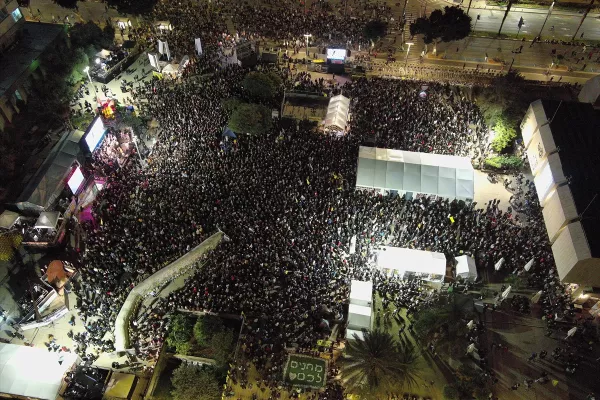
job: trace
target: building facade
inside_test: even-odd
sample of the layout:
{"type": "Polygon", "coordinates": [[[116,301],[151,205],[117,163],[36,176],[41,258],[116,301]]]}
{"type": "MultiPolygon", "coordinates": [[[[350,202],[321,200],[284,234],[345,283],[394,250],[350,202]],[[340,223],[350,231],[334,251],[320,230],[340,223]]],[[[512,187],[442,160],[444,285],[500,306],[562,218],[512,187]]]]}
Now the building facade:
{"type": "Polygon", "coordinates": [[[7,124],[12,123],[15,114],[20,112],[22,106],[27,103],[32,80],[44,78],[39,72],[40,58],[46,51],[51,49],[59,37],[64,36],[64,29],[62,25],[26,22],[16,0],[0,0],[0,131],[4,130],[7,124]]]}

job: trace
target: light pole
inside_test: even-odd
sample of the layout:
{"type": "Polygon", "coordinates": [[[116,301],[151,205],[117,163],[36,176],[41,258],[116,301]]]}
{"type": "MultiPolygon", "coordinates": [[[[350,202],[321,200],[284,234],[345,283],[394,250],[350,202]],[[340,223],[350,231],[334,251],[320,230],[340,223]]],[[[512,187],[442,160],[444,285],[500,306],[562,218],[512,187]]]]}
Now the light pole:
{"type": "MultiPolygon", "coordinates": [[[[548,19],[550,16],[554,6],[555,2],[554,0],[549,8],[548,12],[540,30],[539,35],[538,33],[538,38],[541,38],[542,32],[548,19]]],[[[530,46],[531,48],[535,42],[535,37],[530,46]]]]}
{"type": "Polygon", "coordinates": [[[91,76],[89,72],[89,66],[84,67],[84,71],[87,75],[90,83],[91,84],[95,94],[97,104],[100,104],[98,97],[98,92],[95,84],[92,80],[91,76]]]}
{"type": "Polygon", "coordinates": [[[143,159],[139,150],[138,143],[138,139],[135,133],[136,132],[132,132],[132,137],[134,144],[136,148],[136,151],[139,157],[142,168],[145,169],[146,165],[146,163],[143,159]]]}
{"type": "Polygon", "coordinates": [[[405,61],[404,68],[406,68],[408,60],[408,56],[410,51],[411,46],[415,44],[412,42],[408,42],[405,44],[409,47],[407,49],[405,61]]]}
{"type": "Polygon", "coordinates": [[[308,50],[309,42],[309,38],[312,37],[312,34],[304,34],[303,36],[305,37],[306,41],[306,54],[308,58],[308,50]]]}

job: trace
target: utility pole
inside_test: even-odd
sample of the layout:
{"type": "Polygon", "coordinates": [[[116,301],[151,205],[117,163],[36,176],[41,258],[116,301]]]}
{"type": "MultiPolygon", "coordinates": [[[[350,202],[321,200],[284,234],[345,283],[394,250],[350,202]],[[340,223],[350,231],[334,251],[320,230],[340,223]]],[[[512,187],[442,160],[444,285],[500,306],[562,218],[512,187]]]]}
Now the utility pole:
{"type": "Polygon", "coordinates": [[[575,40],[575,38],[584,21],[592,7],[595,1],[596,0],[591,0],[590,4],[589,5],[586,9],[580,22],[577,29],[574,34],[572,38],[572,40],[575,40]]]}
{"type": "MultiPolygon", "coordinates": [[[[554,6],[555,2],[554,0],[549,8],[548,12],[542,26],[538,35],[537,38],[541,38],[541,35],[546,23],[550,16],[554,6]]],[[[535,37],[530,46],[531,48],[535,42],[535,37]]]]}
{"type": "Polygon", "coordinates": [[[505,13],[501,22],[500,29],[499,27],[498,35],[500,35],[504,23],[513,4],[516,0],[509,0],[507,5],[505,13]]]}
{"type": "Polygon", "coordinates": [[[466,13],[468,16],[468,12],[469,13],[472,2],[472,0],[469,0],[468,8],[466,13]]]}

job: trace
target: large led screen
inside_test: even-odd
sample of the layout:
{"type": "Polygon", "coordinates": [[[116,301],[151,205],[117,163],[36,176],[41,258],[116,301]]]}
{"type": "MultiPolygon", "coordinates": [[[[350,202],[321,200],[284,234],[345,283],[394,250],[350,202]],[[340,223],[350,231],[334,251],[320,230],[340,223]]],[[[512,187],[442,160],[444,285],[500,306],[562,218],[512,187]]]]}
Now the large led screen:
{"type": "Polygon", "coordinates": [[[103,137],[105,132],[105,128],[102,121],[100,117],[97,117],[92,124],[87,133],[85,137],[85,141],[91,153],[97,148],[103,137]]]}
{"type": "Polygon", "coordinates": [[[67,183],[73,194],[76,194],[80,187],[84,181],[84,176],[80,168],[81,167],[77,167],[74,172],[69,179],[67,183]]]}
{"type": "Polygon", "coordinates": [[[345,60],[346,54],[346,49],[327,49],[327,58],[333,60],[345,60]]]}

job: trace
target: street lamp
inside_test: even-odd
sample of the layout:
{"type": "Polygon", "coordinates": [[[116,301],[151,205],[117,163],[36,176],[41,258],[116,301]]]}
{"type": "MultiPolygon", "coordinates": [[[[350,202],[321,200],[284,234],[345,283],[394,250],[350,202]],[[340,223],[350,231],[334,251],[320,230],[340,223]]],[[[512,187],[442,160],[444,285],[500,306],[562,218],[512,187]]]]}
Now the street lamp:
{"type": "Polygon", "coordinates": [[[142,168],[145,169],[147,164],[146,163],[143,159],[139,150],[138,143],[138,139],[135,133],[133,131],[132,133],[132,137],[134,144],[136,148],[136,151],[139,157],[142,168]]]}
{"type": "Polygon", "coordinates": [[[93,88],[95,95],[97,103],[98,104],[100,104],[100,102],[98,98],[98,92],[96,87],[93,81],[89,72],[90,69],[89,66],[86,66],[83,71],[87,74],[89,81],[93,88]]]}
{"type": "Polygon", "coordinates": [[[406,54],[405,65],[404,63],[404,68],[406,68],[408,60],[408,56],[410,51],[411,46],[415,44],[412,42],[407,42],[406,45],[408,46],[406,54]]]}
{"type": "Polygon", "coordinates": [[[312,37],[312,34],[304,34],[303,36],[305,37],[306,41],[306,54],[308,57],[308,50],[309,42],[309,38],[312,37]]]}

